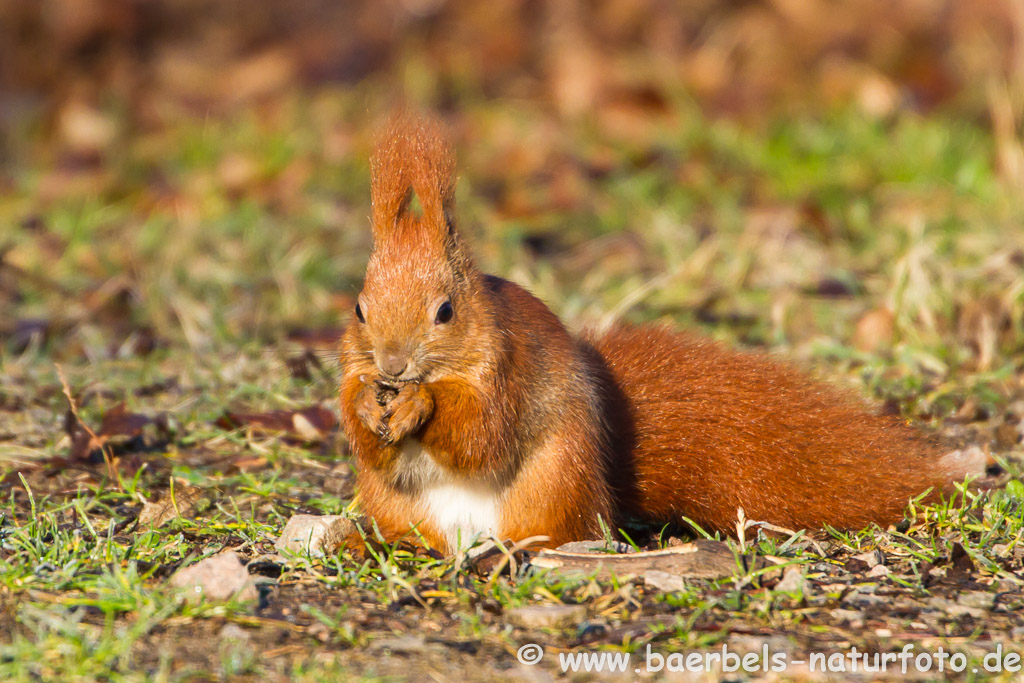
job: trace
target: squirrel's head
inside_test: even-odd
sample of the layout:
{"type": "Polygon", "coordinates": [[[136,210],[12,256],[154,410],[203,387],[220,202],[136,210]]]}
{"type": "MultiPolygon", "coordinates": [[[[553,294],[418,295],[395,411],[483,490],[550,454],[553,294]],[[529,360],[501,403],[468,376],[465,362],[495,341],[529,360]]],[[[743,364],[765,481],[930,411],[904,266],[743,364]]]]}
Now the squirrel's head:
{"type": "Polygon", "coordinates": [[[389,122],[371,160],[373,215],[373,249],[367,268],[364,285],[353,314],[350,333],[366,362],[371,359],[383,379],[396,381],[431,380],[465,367],[479,322],[481,279],[455,227],[453,218],[454,158],[441,126],[428,120],[399,116],[389,122]],[[413,208],[414,197],[418,200],[419,210],[413,208]]]}

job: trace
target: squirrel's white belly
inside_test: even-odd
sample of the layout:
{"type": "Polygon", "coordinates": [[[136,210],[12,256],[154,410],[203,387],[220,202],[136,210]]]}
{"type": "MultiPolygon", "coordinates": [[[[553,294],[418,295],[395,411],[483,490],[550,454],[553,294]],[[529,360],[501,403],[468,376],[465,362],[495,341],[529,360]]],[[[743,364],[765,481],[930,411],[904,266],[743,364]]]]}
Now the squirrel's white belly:
{"type": "Polygon", "coordinates": [[[400,446],[400,459],[398,465],[409,480],[414,482],[422,509],[427,513],[431,521],[444,534],[451,551],[469,547],[475,539],[497,534],[499,530],[500,506],[500,493],[496,487],[454,474],[439,466],[427,450],[416,439],[408,439],[400,446]]]}
{"type": "Polygon", "coordinates": [[[452,482],[429,487],[423,493],[424,506],[432,513],[433,520],[445,536],[452,551],[469,547],[477,537],[486,537],[498,534],[498,500],[495,494],[480,487],[452,482]]]}

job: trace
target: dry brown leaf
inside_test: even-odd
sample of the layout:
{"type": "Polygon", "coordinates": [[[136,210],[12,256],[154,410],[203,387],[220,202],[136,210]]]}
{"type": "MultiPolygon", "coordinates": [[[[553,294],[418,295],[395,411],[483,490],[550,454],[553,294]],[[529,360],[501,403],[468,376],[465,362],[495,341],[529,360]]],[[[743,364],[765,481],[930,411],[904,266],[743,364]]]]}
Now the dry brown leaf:
{"type": "Polygon", "coordinates": [[[120,446],[142,437],[147,426],[153,425],[158,433],[165,438],[169,435],[171,429],[165,414],[154,417],[128,411],[125,404],[121,403],[108,411],[103,416],[99,430],[94,432],[90,430],[70,413],[65,421],[65,428],[72,442],[71,458],[82,461],[90,460],[94,452],[104,449],[120,446]]]}
{"type": "Polygon", "coordinates": [[[169,493],[159,502],[146,502],[137,519],[138,526],[156,528],[177,517],[188,518],[195,509],[196,505],[200,498],[200,489],[196,487],[175,487],[173,498],[169,493]]]}
{"type": "Polygon", "coordinates": [[[260,413],[245,413],[227,412],[217,421],[217,425],[225,429],[236,429],[242,427],[248,427],[267,434],[280,434],[309,443],[323,441],[338,427],[338,421],[333,412],[321,406],[310,406],[297,410],[277,410],[260,413]]]}

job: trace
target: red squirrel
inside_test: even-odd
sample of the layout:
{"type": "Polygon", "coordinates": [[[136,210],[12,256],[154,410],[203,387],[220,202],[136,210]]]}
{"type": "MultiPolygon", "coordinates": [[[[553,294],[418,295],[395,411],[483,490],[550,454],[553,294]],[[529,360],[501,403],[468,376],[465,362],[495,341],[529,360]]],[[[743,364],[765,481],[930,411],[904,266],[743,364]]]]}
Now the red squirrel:
{"type": "Polygon", "coordinates": [[[479,271],[454,221],[455,161],[447,136],[437,121],[405,114],[390,119],[371,159],[373,245],[361,294],[341,343],[342,376],[340,390],[342,423],[356,459],[360,510],[387,541],[419,538],[441,552],[452,553],[483,536],[515,541],[542,535],[546,546],[601,537],[602,527],[630,517],[658,523],[689,520],[710,532],[734,533],[739,507],[748,518],[790,529],[822,527],[855,528],[898,521],[909,500],[927,490],[944,491],[960,473],[931,438],[896,419],[870,413],[859,400],[758,353],[734,351],[712,341],[659,326],[623,325],[574,337],[547,306],[521,286],[479,271]],[[421,209],[411,208],[414,193],[421,209]]]}

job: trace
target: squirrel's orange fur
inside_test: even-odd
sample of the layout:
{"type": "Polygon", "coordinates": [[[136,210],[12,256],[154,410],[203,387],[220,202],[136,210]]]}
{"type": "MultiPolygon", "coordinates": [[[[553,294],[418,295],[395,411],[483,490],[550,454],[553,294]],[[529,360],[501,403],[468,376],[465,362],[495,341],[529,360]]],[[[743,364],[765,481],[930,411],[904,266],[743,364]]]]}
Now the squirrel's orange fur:
{"type": "Polygon", "coordinates": [[[372,159],[373,247],[357,311],[342,340],[342,421],[357,461],[361,510],[388,541],[421,534],[431,546],[450,553],[479,533],[514,540],[546,535],[548,546],[600,536],[601,520],[612,525],[626,515],[663,523],[688,518],[709,530],[732,531],[740,506],[748,518],[794,529],[829,525],[848,528],[896,521],[911,496],[947,486],[953,473],[942,468],[936,444],[894,418],[872,415],[856,400],[759,354],[734,352],[710,341],[656,326],[615,328],[576,339],[543,303],[516,284],[479,272],[453,223],[454,159],[447,139],[437,122],[399,115],[389,122],[372,159]],[[412,193],[418,197],[422,214],[411,211],[412,193]]]}

